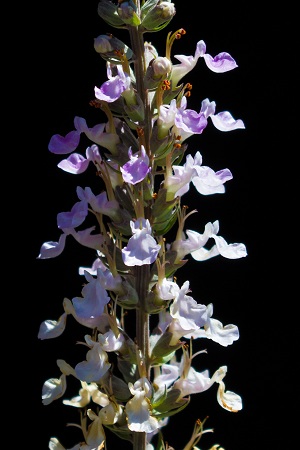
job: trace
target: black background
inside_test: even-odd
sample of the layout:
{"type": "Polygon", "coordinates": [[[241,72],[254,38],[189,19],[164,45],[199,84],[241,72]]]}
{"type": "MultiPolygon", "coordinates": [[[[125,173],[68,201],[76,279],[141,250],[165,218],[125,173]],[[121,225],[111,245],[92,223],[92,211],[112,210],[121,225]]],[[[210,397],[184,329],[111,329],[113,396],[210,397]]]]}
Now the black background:
{"type": "MultiPolygon", "coordinates": [[[[286,170],[293,172],[294,167],[286,169],[285,156],[290,151],[289,140],[295,118],[291,111],[292,96],[288,92],[292,78],[286,74],[294,64],[286,49],[290,43],[291,35],[287,34],[286,11],[262,10],[259,4],[230,1],[219,4],[177,1],[177,15],[165,30],[144,36],[163,54],[167,32],[183,27],[188,34],[175,43],[172,54],[194,55],[197,41],[203,39],[207,46],[207,52],[213,56],[225,50],[236,59],[239,68],[224,74],[215,74],[207,69],[203,60],[199,60],[196,67],[185,79],[194,85],[188,107],[199,111],[203,98],[216,101],[218,111],[229,110],[234,117],[244,120],[246,129],[223,133],[215,129],[211,122],[203,134],[189,139],[188,153],[201,152],[204,164],[218,170],[229,167],[234,179],[226,183],[226,194],[202,197],[192,187],[184,199],[190,209],[197,208],[198,214],[191,217],[187,227],[202,232],[207,221],[220,220],[220,234],[229,242],[244,242],[248,251],[248,257],[232,261],[219,257],[202,263],[191,260],[177,275],[179,285],[188,278],[194,299],[205,304],[214,303],[214,316],[224,324],[233,323],[239,326],[240,339],[227,349],[207,341],[196,342],[197,348],[207,348],[209,354],[198,356],[195,362],[197,370],[209,369],[211,374],[222,365],[227,365],[226,388],[240,394],[243,400],[243,410],[236,414],[223,410],[216,402],[216,386],[202,394],[192,396],[191,403],[185,411],[171,419],[164,431],[165,440],[177,450],[181,450],[190,437],[195,420],[208,416],[207,427],[215,430],[213,434],[204,435],[198,446],[203,450],[217,442],[227,450],[284,449],[294,430],[283,429],[282,422],[291,408],[293,382],[286,381],[289,375],[286,336],[293,333],[290,316],[294,312],[289,308],[288,281],[283,281],[283,273],[289,277],[287,231],[290,226],[285,220],[291,195],[287,183],[286,170]]],[[[34,438],[31,448],[46,449],[51,436],[56,436],[66,448],[71,448],[81,437],[73,428],[66,428],[66,423],[77,420],[77,411],[62,404],[60,400],[43,407],[41,400],[42,385],[46,379],[60,375],[56,360],[63,359],[72,364],[79,362],[77,340],[82,340],[84,332],[71,319],[63,336],[54,340],[39,341],[37,335],[40,323],[47,319],[57,320],[62,311],[63,297],[80,296],[83,279],[77,274],[78,266],[91,264],[93,256],[69,240],[63,254],[52,260],[36,260],[42,242],[59,239],[59,231],[56,226],[56,213],[69,210],[77,199],[75,191],[77,185],[84,187],[89,185],[87,178],[67,174],[56,167],[61,158],[51,154],[47,149],[50,137],[55,133],[63,135],[72,130],[74,115],[85,117],[89,126],[105,121],[104,117],[88,105],[94,97],[94,86],[100,86],[106,79],[105,63],[93,49],[93,39],[99,35],[111,32],[129,44],[127,32],[109,29],[97,13],[97,0],[72,2],[54,0],[40,11],[29,11],[26,39],[21,42],[27,58],[21,72],[26,84],[26,106],[23,110],[23,122],[27,124],[27,142],[22,164],[24,181],[20,187],[26,189],[26,206],[20,205],[27,242],[22,251],[22,272],[27,280],[22,290],[26,328],[21,332],[29,341],[29,351],[21,350],[20,359],[26,358],[23,387],[25,398],[30,385],[30,412],[23,418],[34,438]]],[[[108,450],[115,448],[132,448],[126,443],[108,435],[108,450]]],[[[71,380],[65,399],[75,395],[71,380]]]]}

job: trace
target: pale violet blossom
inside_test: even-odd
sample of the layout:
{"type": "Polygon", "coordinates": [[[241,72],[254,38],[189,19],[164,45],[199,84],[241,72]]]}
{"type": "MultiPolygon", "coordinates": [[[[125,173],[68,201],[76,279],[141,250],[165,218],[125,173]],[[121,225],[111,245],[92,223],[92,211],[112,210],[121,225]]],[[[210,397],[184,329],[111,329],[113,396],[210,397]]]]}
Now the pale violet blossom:
{"type": "Polygon", "coordinates": [[[236,61],[232,58],[230,54],[226,52],[222,52],[214,57],[206,53],[206,46],[205,41],[201,40],[197,43],[194,56],[178,55],[174,55],[175,58],[180,61],[180,64],[173,65],[172,74],[171,78],[174,86],[177,86],[178,82],[188,73],[195,67],[199,58],[203,57],[208,68],[214,72],[219,73],[226,72],[238,67],[236,61]]]}
{"type": "Polygon", "coordinates": [[[167,198],[173,193],[174,197],[181,196],[188,192],[191,181],[199,193],[203,195],[208,195],[225,192],[224,183],[232,179],[232,174],[229,169],[223,169],[216,172],[208,166],[202,166],[202,156],[199,151],[197,151],[194,158],[189,153],[186,157],[186,162],[182,165],[173,165],[172,168],[174,173],[170,176],[167,176],[164,182],[164,186],[167,190],[167,198]]]}
{"type": "Polygon", "coordinates": [[[85,338],[91,348],[86,355],[86,361],[79,362],[75,367],[75,372],[78,379],[89,383],[92,382],[99,382],[100,380],[105,374],[109,369],[111,365],[108,361],[108,357],[107,353],[103,350],[99,342],[95,342],[90,339],[86,336],[85,338]]]}
{"type": "Polygon", "coordinates": [[[94,278],[90,273],[86,272],[85,276],[87,283],[83,286],[82,293],[82,297],[73,297],[72,302],[76,316],[89,327],[97,326],[98,320],[103,313],[105,307],[110,300],[110,298],[105,288],[102,287],[100,279],[101,277],[101,269],[97,269],[97,278],[94,278]]]}
{"type": "Polygon", "coordinates": [[[233,324],[228,324],[224,326],[219,320],[212,318],[213,310],[213,304],[209,304],[206,309],[207,311],[207,320],[203,327],[203,328],[195,330],[191,333],[184,335],[185,338],[191,338],[195,339],[200,338],[205,338],[210,339],[215,342],[225,347],[233,344],[233,342],[239,339],[239,330],[237,326],[233,324]]]}
{"type": "Polygon", "coordinates": [[[132,155],[132,150],[130,147],[128,153],[129,157],[129,161],[119,168],[122,174],[123,179],[126,183],[133,184],[133,185],[144,180],[146,176],[150,171],[151,169],[149,166],[149,158],[145,150],[145,148],[142,144],[140,151],[132,155]]]}
{"type": "Polygon", "coordinates": [[[125,265],[130,266],[141,266],[145,264],[152,264],[156,259],[158,254],[161,247],[155,240],[151,234],[151,227],[148,219],[139,218],[135,221],[130,221],[130,224],[133,235],[129,240],[127,246],[122,249],[122,257],[125,265]]]}
{"type": "Polygon", "coordinates": [[[124,343],[125,339],[122,333],[121,334],[120,332],[118,336],[116,336],[112,329],[110,329],[104,334],[100,334],[99,332],[98,339],[98,340],[103,350],[107,352],[116,352],[121,349],[124,343]]]}
{"type": "MultiPolygon", "coordinates": [[[[98,268],[102,270],[103,273],[106,269],[107,269],[105,265],[100,258],[101,257],[97,257],[93,262],[91,266],[92,267],[80,266],[78,272],[80,275],[84,275],[85,270],[86,271],[90,273],[92,275],[97,275],[97,270],[98,268]]],[[[98,256],[104,256],[103,254],[101,255],[101,254],[98,256]]]]}
{"type": "Polygon", "coordinates": [[[180,377],[173,385],[174,389],[179,389],[181,393],[179,397],[184,397],[193,394],[197,394],[203,392],[207,390],[212,386],[213,382],[209,375],[208,369],[201,372],[196,371],[191,365],[186,375],[180,377]]]}
{"type": "MultiPolygon", "coordinates": [[[[182,335],[186,334],[186,333],[200,328],[206,324],[207,320],[207,310],[206,306],[198,303],[194,300],[191,296],[187,295],[190,291],[189,286],[189,281],[185,281],[180,289],[177,294],[170,307],[170,315],[180,323],[180,328],[185,331],[182,335]]],[[[171,325],[169,330],[172,332],[171,325]]]]}
{"type": "Polygon", "coordinates": [[[61,169],[68,173],[75,174],[80,174],[85,172],[88,168],[90,161],[96,165],[100,166],[102,160],[101,156],[99,152],[99,148],[95,143],[89,147],[87,147],[86,152],[86,158],[82,155],[78,153],[73,153],[56,165],[61,169]]]}
{"type": "Polygon", "coordinates": [[[147,378],[139,378],[134,384],[130,383],[128,384],[130,391],[133,396],[126,404],[125,409],[127,415],[128,421],[128,427],[131,431],[140,432],[151,433],[159,428],[159,424],[157,419],[151,415],[151,408],[148,400],[151,395],[152,389],[151,385],[147,378]]]}
{"type": "MultiPolygon", "coordinates": [[[[109,150],[113,153],[116,149],[116,146],[119,142],[119,137],[114,133],[110,133],[106,131],[107,124],[101,123],[89,128],[85,119],[81,117],[77,116],[74,119],[74,124],[75,130],[70,131],[64,136],[57,134],[53,135],[50,140],[48,146],[49,151],[57,155],[70,154],[76,150],[80,142],[80,137],[82,133],[95,144],[97,144],[109,150]]],[[[90,160],[92,156],[88,150],[87,158],[90,160]]]]}
{"type": "Polygon", "coordinates": [[[159,298],[163,300],[169,300],[174,299],[177,294],[179,290],[179,286],[173,281],[169,280],[164,277],[162,280],[158,280],[158,281],[155,288],[159,298]]]}
{"type": "Polygon", "coordinates": [[[202,247],[194,251],[190,252],[192,257],[198,261],[202,261],[210,258],[217,255],[220,255],[228,259],[237,259],[242,258],[247,256],[247,251],[245,245],[242,243],[232,243],[228,244],[224,238],[216,235],[211,236],[215,241],[215,245],[209,250],[202,247]]]}
{"type": "Polygon", "coordinates": [[[162,391],[162,393],[165,389],[170,387],[180,375],[180,369],[179,364],[173,364],[171,360],[171,362],[167,364],[162,364],[160,368],[160,373],[154,377],[154,385],[157,386],[158,390],[162,391]]]}
{"type": "Polygon", "coordinates": [[[111,201],[108,200],[106,191],[102,191],[100,194],[96,195],[92,192],[91,188],[88,187],[82,188],[78,186],[76,190],[78,197],[81,201],[85,201],[89,203],[94,212],[103,214],[111,216],[111,211],[118,209],[119,205],[115,200],[111,201]]]}
{"type": "Polygon", "coordinates": [[[112,66],[108,61],[107,66],[107,74],[108,80],[102,84],[100,88],[95,87],[94,89],[95,93],[95,97],[99,100],[103,100],[109,103],[116,101],[121,95],[124,91],[130,88],[131,82],[130,76],[124,71],[122,66],[118,64],[119,65],[112,66]],[[115,67],[117,71],[117,75],[113,76],[112,67],[115,67]]]}
{"type": "Polygon", "coordinates": [[[236,243],[228,244],[222,236],[217,236],[219,229],[219,220],[212,223],[210,222],[206,224],[204,233],[201,234],[193,230],[186,230],[187,239],[183,232],[181,239],[177,238],[172,245],[172,249],[176,250],[177,254],[177,259],[180,260],[190,253],[193,258],[198,261],[203,261],[219,255],[229,259],[238,259],[247,256],[247,251],[245,245],[241,243],[236,243]],[[204,247],[210,238],[214,239],[215,243],[209,250],[204,247]]]}
{"type": "Polygon", "coordinates": [[[180,142],[182,143],[192,136],[197,134],[201,134],[208,125],[208,117],[212,120],[213,125],[220,131],[226,132],[245,128],[244,122],[240,119],[235,119],[229,111],[223,111],[215,115],[216,104],[213,100],[212,102],[207,98],[202,101],[199,113],[191,109],[187,109],[187,98],[183,96],[178,106],[175,98],[168,104],[164,104],[159,107],[159,114],[157,122],[158,128],[158,135],[160,139],[166,136],[169,130],[171,130],[174,136],[180,136],[180,142]]]}
{"type": "Polygon", "coordinates": [[[103,234],[91,234],[95,230],[95,226],[94,226],[87,229],[78,231],[78,232],[71,228],[67,229],[61,234],[58,242],[52,241],[45,242],[40,248],[40,252],[37,259],[44,259],[53,258],[58,256],[64,251],[66,242],[66,237],[72,235],[77,242],[82,245],[96,250],[101,250],[104,239],[103,234]]]}
{"type": "Polygon", "coordinates": [[[180,106],[177,108],[174,119],[174,125],[171,132],[176,136],[180,134],[181,142],[183,142],[192,135],[201,134],[208,124],[207,120],[209,117],[212,121],[214,126],[220,131],[226,132],[245,128],[244,122],[241,119],[235,120],[229,111],[225,111],[215,114],[216,104],[214,101],[212,102],[207,98],[202,101],[199,113],[193,110],[186,108],[187,104],[187,98],[183,95],[180,106]]]}

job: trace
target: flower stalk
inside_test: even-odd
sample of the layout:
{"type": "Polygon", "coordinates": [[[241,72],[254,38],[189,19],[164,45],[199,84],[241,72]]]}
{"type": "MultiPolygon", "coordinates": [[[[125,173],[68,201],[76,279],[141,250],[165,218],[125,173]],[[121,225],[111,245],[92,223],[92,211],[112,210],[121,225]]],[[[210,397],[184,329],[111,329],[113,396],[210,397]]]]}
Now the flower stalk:
{"type": "MultiPolygon", "coordinates": [[[[213,317],[213,304],[201,304],[191,296],[190,282],[177,283],[176,271],[191,260],[203,262],[213,257],[239,259],[248,255],[243,243],[228,243],[219,233],[219,220],[203,225],[203,232],[187,229],[187,222],[191,215],[199,213],[194,207],[187,213],[188,206],[181,199],[191,188],[205,196],[225,193],[225,183],[233,178],[229,168],[215,170],[203,164],[203,155],[198,151],[187,153],[187,141],[190,136],[202,134],[211,123],[218,131],[227,132],[246,128],[244,122],[233,117],[229,111],[216,112],[216,102],[203,98],[199,112],[187,107],[192,85],[182,80],[202,61],[214,73],[224,73],[236,69],[237,63],[229,53],[223,51],[213,57],[207,52],[204,40],[197,41],[194,55],[171,55],[177,39],[185,37],[184,27],[166,35],[165,55],[160,55],[155,47],[143,38],[146,33],[162,32],[169,24],[177,11],[172,1],[150,0],[120,1],[116,4],[109,0],[100,0],[97,13],[111,28],[128,30],[129,42],[125,43],[111,34],[98,36],[94,42],[94,49],[105,61],[108,79],[94,89],[95,97],[89,104],[104,113],[106,121],[89,127],[84,118],[75,116],[73,129],[64,136],[56,134],[51,137],[48,148],[52,154],[63,157],[58,166],[62,171],[79,176],[92,165],[96,168],[98,188],[77,186],[78,201],[68,210],[57,214],[57,224],[60,235],[58,241],[48,241],[41,246],[38,260],[59,257],[71,239],[92,251],[94,260],[91,267],[79,267],[79,275],[85,278],[81,295],[63,301],[63,311],[58,320],[45,320],[40,326],[38,338],[42,340],[60,337],[65,330],[70,314],[84,329],[85,359],[74,366],[63,360],[56,361],[61,374],[44,382],[41,401],[46,406],[66,395],[68,377],[73,376],[79,383],[79,394],[62,403],[79,409],[82,420],[74,426],[82,430],[82,441],[72,444],[72,450],[107,450],[107,433],[111,432],[131,444],[133,450],[175,450],[164,441],[162,431],[173,415],[181,413],[189,404],[191,395],[207,391],[215,382],[218,386],[217,402],[230,413],[242,410],[242,400],[239,395],[225,389],[224,379],[228,366],[222,366],[210,376],[209,369],[199,372],[191,365],[207,351],[201,347],[204,337],[226,348],[240,338],[238,327],[233,324],[224,325],[213,317]],[[91,142],[84,152],[80,140],[83,134],[91,142]],[[87,217],[92,218],[94,225],[85,227],[87,217]],[[134,313],[134,330],[127,324],[134,313]],[[175,230],[173,242],[170,230],[175,230]]],[[[194,450],[203,434],[213,430],[203,428],[206,420],[197,419],[193,434],[183,449],[194,450]]],[[[67,450],[56,437],[50,437],[49,450],[67,450]]]]}

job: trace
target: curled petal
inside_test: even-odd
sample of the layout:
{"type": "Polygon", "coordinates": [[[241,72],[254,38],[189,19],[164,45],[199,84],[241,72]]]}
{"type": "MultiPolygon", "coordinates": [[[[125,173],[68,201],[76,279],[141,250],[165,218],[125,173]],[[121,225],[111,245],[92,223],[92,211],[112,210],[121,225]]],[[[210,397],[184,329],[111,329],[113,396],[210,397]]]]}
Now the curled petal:
{"type": "Polygon", "coordinates": [[[227,244],[227,243],[223,237],[219,236],[213,236],[214,239],[216,243],[217,248],[220,254],[224,257],[230,259],[237,259],[248,256],[247,255],[247,251],[245,245],[241,243],[237,243],[227,244]]]}
{"type": "Polygon", "coordinates": [[[236,62],[231,56],[228,52],[222,52],[220,53],[214,57],[208,54],[204,54],[203,57],[208,68],[212,71],[216,73],[223,73],[232,70],[238,66],[236,62]]]}
{"type": "Polygon", "coordinates": [[[128,183],[133,185],[138,183],[145,179],[146,175],[150,172],[151,168],[149,166],[149,159],[146,153],[144,146],[141,146],[141,150],[133,155],[130,147],[129,152],[128,152],[130,159],[127,163],[120,168],[124,181],[128,183]]]}
{"type": "Polygon", "coordinates": [[[222,111],[224,112],[221,112],[216,115],[210,115],[210,117],[215,127],[219,130],[224,132],[231,131],[237,129],[245,129],[245,127],[244,123],[241,119],[235,120],[231,114],[231,113],[227,111],[222,111]]]}
{"type": "Polygon", "coordinates": [[[80,201],[76,203],[75,203],[72,208],[70,212],[62,212],[57,215],[57,222],[58,228],[64,229],[73,228],[77,227],[83,223],[88,213],[88,203],[85,201],[80,201]]]}
{"type": "Polygon", "coordinates": [[[89,164],[89,160],[85,158],[80,154],[76,153],[71,154],[67,159],[61,161],[58,165],[58,167],[66,172],[73,174],[79,174],[84,173],[87,169],[89,164]]]}
{"type": "Polygon", "coordinates": [[[231,412],[237,412],[242,409],[242,401],[241,397],[237,394],[231,391],[225,391],[225,385],[223,381],[220,381],[218,390],[217,395],[217,400],[221,407],[231,412]]]}
{"type": "Polygon", "coordinates": [[[107,372],[111,365],[108,361],[107,353],[102,350],[99,343],[95,343],[92,349],[88,351],[86,357],[86,361],[79,362],[75,367],[76,376],[81,380],[88,382],[98,382],[104,375],[107,372]]]}
{"type": "Polygon", "coordinates": [[[47,320],[41,323],[38,335],[38,338],[42,340],[54,338],[60,336],[63,332],[64,331],[66,326],[67,314],[63,313],[60,317],[58,321],[51,320],[47,320]]]}
{"type": "Polygon", "coordinates": [[[59,255],[63,252],[65,245],[66,237],[67,235],[63,233],[60,237],[58,242],[50,241],[46,242],[41,246],[40,253],[37,258],[38,259],[46,259],[55,257],[59,255]]]}
{"type": "Polygon", "coordinates": [[[68,154],[72,152],[78,147],[80,139],[80,136],[81,132],[76,130],[69,132],[66,136],[62,136],[58,134],[53,135],[50,140],[48,147],[49,151],[55,154],[68,154]]]}
{"type": "Polygon", "coordinates": [[[51,403],[59,398],[63,396],[66,390],[66,375],[62,374],[59,379],[55,378],[48,379],[44,384],[42,390],[42,401],[43,405],[47,405],[51,403]]]}

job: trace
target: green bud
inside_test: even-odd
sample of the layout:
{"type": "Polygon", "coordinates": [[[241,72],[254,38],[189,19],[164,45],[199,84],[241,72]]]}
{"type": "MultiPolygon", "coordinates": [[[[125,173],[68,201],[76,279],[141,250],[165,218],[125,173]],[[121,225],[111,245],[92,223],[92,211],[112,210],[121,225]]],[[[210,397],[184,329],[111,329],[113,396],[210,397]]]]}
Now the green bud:
{"type": "Polygon", "coordinates": [[[139,298],[135,288],[131,285],[127,279],[125,279],[122,284],[125,294],[123,295],[119,295],[117,299],[117,301],[118,305],[124,308],[129,309],[134,309],[138,306],[139,298]]]}
{"type": "Polygon", "coordinates": [[[149,0],[144,6],[142,9],[142,17],[143,15],[142,26],[148,31],[158,31],[162,29],[167,26],[176,13],[175,4],[169,1],[149,0]]]}
{"type": "Polygon", "coordinates": [[[125,26],[123,21],[118,14],[118,7],[112,1],[108,0],[100,0],[99,4],[98,5],[98,13],[101,18],[107,23],[111,26],[115,27],[116,28],[124,28],[125,26]]]}
{"type": "Polygon", "coordinates": [[[122,21],[128,25],[135,26],[139,26],[141,22],[140,19],[136,13],[137,8],[136,7],[136,6],[132,0],[128,0],[130,1],[124,1],[118,5],[117,11],[119,16],[122,20],[122,21]]]}
{"type": "Polygon", "coordinates": [[[172,65],[169,59],[165,57],[157,57],[152,60],[148,66],[144,79],[145,89],[155,89],[161,81],[163,81],[171,71],[172,65]]]}
{"type": "Polygon", "coordinates": [[[161,139],[158,138],[158,130],[160,129],[156,125],[153,129],[151,137],[151,143],[150,141],[152,154],[154,154],[155,161],[157,165],[164,166],[166,165],[165,161],[165,157],[173,150],[174,146],[174,138],[172,134],[170,133],[161,139]]]}
{"type": "Polygon", "coordinates": [[[168,392],[166,397],[164,401],[160,405],[155,408],[155,411],[153,411],[153,415],[157,418],[161,419],[165,417],[169,417],[174,415],[178,413],[184,409],[190,402],[190,398],[180,398],[181,392],[179,389],[173,389],[168,392]]]}
{"type": "Polygon", "coordinates": [[[182,347],[183,343],[179,342],[175,345],[170,346],[170,342],[173,336],[171,332],[164,332],[159,339],[152,350],[151,357],[151,364],[155,365],[156,364],[163,364],[168,362],[174,355],[177,350],[182,347]]]}
{"type": "Polygon", "coordinates": [[[152,208],[152,213],[154,220],[152,226],[153,229],[157,235],[163,235],[170,230],[177,220],[177,211],[176,206],[178,202],[176,198],[169,201],[166,200],[167,190],[162,188],[159,191],[152,208]]]}
{"type": "Polygon", "coordinates": [[[121,62],[125,55],[128,61],[132,58],[133,53],[131,49],[124,43],[120,40],[115,37],[111,34],[107,34],[105,35],[100,35],[94,39],[94,48],[96,52],[100,54],[103,59],[112,63],[116,64],[121,62]]]}
{"type": "Polygon", "coordinates": [[[135,94],[131,89],[130,93],[135,95],[133,99],[133,97],[129,97],[129,92],[126,91],[123,92],[122,95],[125,100],[124,110],[130,119],[134,122],[140,122],[144,120],[144,106],[143,102],[137,94],[135,94]]]}
{"type": "Polygon", "coordinates": [[[169,303],[164,300],[161,299],[152,291],[148,293],[146,300],[146,311],[150,314],[156,314],[163,310],[167,308],[168,304],[169,303]]]}

